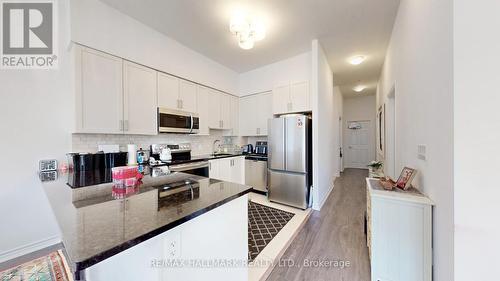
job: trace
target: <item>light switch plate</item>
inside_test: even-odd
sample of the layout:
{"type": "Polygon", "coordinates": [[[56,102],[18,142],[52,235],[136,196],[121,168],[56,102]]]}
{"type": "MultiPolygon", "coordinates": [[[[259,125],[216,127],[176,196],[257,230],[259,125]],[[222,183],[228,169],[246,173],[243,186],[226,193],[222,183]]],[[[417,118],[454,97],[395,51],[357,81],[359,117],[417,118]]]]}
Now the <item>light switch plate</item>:
{"type": "Polygon", "coordinates": [[[417,155],[418,159],[422,160],[426,160],[426,145],[422,144],[418,144],[420,145],[417,145],[417,155]]]}
{"type": "Polygon", "coordinates": [[[53,171],[57,170],[58,167],[57,160],[53,159],[48,159],[50,160],[40,160],[39,163],[39,171],[42,172],[49,171],[53,171]]]}

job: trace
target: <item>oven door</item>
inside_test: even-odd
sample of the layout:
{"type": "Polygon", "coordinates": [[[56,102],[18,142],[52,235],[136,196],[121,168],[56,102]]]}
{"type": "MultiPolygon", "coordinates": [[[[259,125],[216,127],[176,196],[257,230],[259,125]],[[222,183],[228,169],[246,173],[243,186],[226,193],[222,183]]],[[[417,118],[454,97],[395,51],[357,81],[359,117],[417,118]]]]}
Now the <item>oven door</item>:
{"type": "Polygon", "coordinates": [[[158,131],[161,133],[197,133],[199,130],[199,118],[197,114],[193,113],[186,112],[162,108],[158,108],[158,131]]]}
{"type": "Polygon", "coordinates": [[[192,162],[190,163],[173,165],[169,166],[169,170],[172,172],[179,172],[191,174],[204,177],[209,177],[209,162],[207,161],[198,161],[196,162],[192,162]]]}

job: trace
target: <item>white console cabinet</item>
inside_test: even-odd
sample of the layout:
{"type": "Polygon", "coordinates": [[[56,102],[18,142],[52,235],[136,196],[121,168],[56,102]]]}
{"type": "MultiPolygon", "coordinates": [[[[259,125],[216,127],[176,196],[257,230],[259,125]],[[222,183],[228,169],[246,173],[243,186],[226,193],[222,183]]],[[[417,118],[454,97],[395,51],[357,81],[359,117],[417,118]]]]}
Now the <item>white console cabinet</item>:
{"type": "Polygon", "coordinates": [[[407,191],[396,190],[390,191],[384,190],[377,179],[367,178],[367,245],[369,249],[371,264],[371,281],[432,281],[432,201],[416,189],[411,189],[407,191]]]}

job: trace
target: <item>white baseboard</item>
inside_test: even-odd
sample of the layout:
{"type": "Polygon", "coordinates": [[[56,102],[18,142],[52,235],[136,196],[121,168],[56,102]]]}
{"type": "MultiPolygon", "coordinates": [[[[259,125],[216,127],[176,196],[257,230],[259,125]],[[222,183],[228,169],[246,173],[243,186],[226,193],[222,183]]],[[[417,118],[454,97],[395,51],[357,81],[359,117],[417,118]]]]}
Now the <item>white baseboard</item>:
{"type": "Polygon", "coordinates": [[[315,210],[320,211],[320,210],[325,203],[328,198],[334,187],[334,183],[332,183],[332,184],[327,192],[325,197],[324,197],[320,203],[319,201],[316,205],[315,202],[314,204],[315,200],[313,200],[313,207],[311,207],[315,210]]]}
{"type": "Polygon", "coordinates": [[[0,263],[19,257],[39,250],[52,246],[61,242],[60,236],[54,236],[39,241],[21,246],[4,252],[0,253],[0,263]]]}

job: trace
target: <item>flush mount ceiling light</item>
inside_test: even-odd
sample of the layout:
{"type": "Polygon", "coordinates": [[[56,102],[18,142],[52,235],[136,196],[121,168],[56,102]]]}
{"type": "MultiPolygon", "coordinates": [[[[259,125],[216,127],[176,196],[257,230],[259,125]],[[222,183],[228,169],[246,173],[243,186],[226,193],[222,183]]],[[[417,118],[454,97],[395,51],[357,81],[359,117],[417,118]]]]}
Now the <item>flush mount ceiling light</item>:
{"type": "Polygon", "coordinates": [[[349,59],[349,63],[353,65],[358,65],[364,62],[366,58],[365,56],[359,55],[357,56],[352,57],[349,59]]]}
{"type": "Polygon", "coordinates": [[[259,41],[265,38],[266,34],[265,26],[260,20],[255,17],[251,17],[240,13],[232,16],[229,28],[231,33],[237,37],[238,43],[241,48],[246,50],[251,49],[254,47],[256,41],[259,41]]]}
{"type": "Polygon", "coordinates": [[[359,86],[356,86],[352,89],[356,92],[359,93],[363,91],[366,87],[362,85],[357,85],[359,86]]]}

